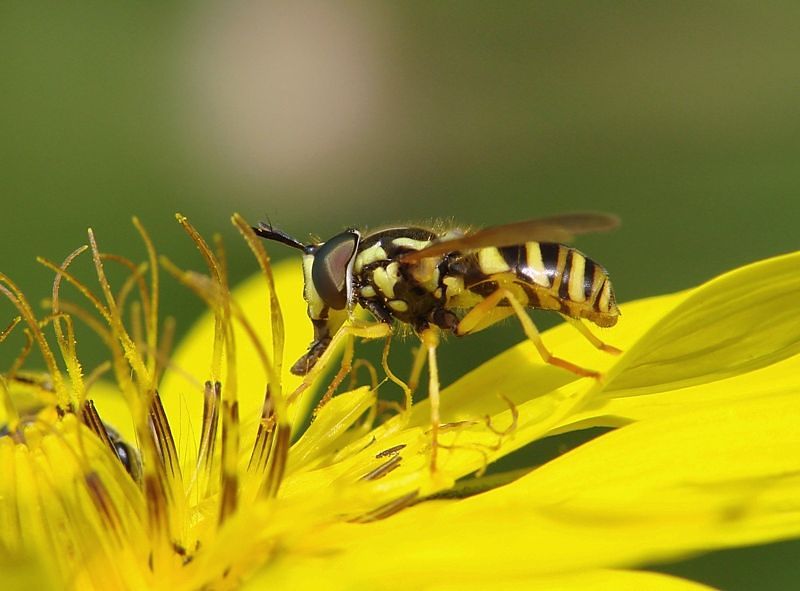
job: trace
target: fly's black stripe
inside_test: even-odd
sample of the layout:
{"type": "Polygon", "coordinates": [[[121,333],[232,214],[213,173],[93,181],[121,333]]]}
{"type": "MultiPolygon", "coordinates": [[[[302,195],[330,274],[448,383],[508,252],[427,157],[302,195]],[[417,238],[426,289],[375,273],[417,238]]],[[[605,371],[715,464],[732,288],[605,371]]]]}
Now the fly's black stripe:
{"type": "Polygon", "coordinates": [[[526,247],[523,245],[513,245],[504,247],[497,248],[503,258],[513,272],[518,272],[523,267],[526,262],[525,258],[526,256],[526,247]]]}
{"type": "Polygon", "coordinates": [[[522,282],[518,284],[522,289],[526,295],[527,299],[526,307],[531,307],[536,308],[540,307],[541,303],[540,299],[537,293],[535,288],[527,282],[522,282]]]}
{"type": "Polygon", "coordinates": [[[562,270],[561,283],[560,281],[558,292],[559,298],[564,299],[569,299],[569,284],[572,264],[573,254],[572,249],[568,249],[566,254],[564,266],[562,270]]]}
{"type": "Polygon", "coordinates": [[[552,284],[558,272],[558,257],[561,246],[557,243],[539,243],[543,266],[552,284]]]}
{"type": "Polygon", "coordinates": [[[492,294],[498,289],[498,285],[496,281],[486,280],[474,284],[469,286],[468,289],[474,293],[482,297],[487,297],[492,294]]]}
{"type": "Polygon", "coordinates": [[[592,306],[595,311],[601,312],[599,305],[600,294],[602,293],[607,280],[605,277],[600,284],[594,296],[594,300],[592,302],[592,306]]]}
{"type": "Polygon", "coordinates": [[[584,296],[587,301],[591,299],[592,288],[594,284],[595,277],[597,270],[597,266],[590,258],[585,258],[584,275],[584,296]]]}

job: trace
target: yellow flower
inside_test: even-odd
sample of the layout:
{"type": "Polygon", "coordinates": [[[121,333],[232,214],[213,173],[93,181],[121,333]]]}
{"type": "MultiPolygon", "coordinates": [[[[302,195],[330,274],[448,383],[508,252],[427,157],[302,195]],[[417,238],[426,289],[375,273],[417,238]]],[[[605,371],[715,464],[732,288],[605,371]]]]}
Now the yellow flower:
{"type": "Polygon", "coordinates": [[[158,323],[158,260],[142,230],[150,254],[145,266],[100,253],[90,232],[90,249],[101,288],[92,292],[69,272],[81,248],[58,266],[49,311],[39,319],[11,281],[2,276],[2,292],[16,305],[23,322],[11,322],[2,339],[19,323],[42,353],[46,371],[35,375],[21,370],[26,350],[0,381],[5,434],[0,439],[0,558],[5,583],[23,588],[138,589],[302,588],[347,589],[467,589],[701,589],[702,585],[636,568],[720,548],[761,543],[800,536],[800,323],[798,319],[800,252],[734,270],[690,291],[622,305],[623,319],[608,335],[626,353],[616,358],[596,352],[568,325],[547,332],[543,338],[559,356],[603,372],[602,381],[582,378],[542,363],[531,345],[523,342],[443,389],[440,473],[429,472],[429,410],[426,402],[379,423],[376,391],[364,386],[332,398],[306,430],[301,431],[312,397],[310,390],[289,406],[284,397],[299,384],[280,361],[299,357],[309,339],[298,263],[276,265],[274,293],[267,255],[239,217],[234,218],[265,272],[229,293],[221,244],[210,249],[183,218],[179,218],[207,261],[208,275],[180,271],[164,259],[162,265],[206,301],[211,309],[170,356],[168,329],[158,323]],[[473,478],[490,462],[543,437],[594,426],[615,428],[537,468],[473,478]],[[86,321],[109,347],[109,362],[91,372],[81,366],[72,324],[86,321]],[[131,276],[112,289],[104,268],[119,263],[131,276]],[[64,282],[73,283],[96,313],[60,294],[64,282]]]}

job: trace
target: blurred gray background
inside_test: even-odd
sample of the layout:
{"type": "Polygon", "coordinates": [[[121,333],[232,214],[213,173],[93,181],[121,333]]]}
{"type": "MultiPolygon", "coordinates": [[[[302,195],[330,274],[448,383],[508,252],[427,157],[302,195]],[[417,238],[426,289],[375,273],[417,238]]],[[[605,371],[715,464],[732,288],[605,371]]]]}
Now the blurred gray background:
{"type": "MultiPolygon", "coordinates": [[[[579,209],[619,213],[625,225],[614,234],[585,237],[577,245],[609,268],[621,301],[688,287],[731,267],[798,248],[800,211],[799,4],[792,2],[435,2],[300,2],[81,2],[3,2],[0,6],[0,187],[1,198],[0,265],[36,302],[49,294],[52,273],[33,262],[37,254],[60,261],[95,228],[102,249],[141,259],[144,254],[129,220],[139,214],[160,249],[180,265],[200,268],[200,260],[172,217],[179,210],[205,232],[220,231],[229,243],[233,279],[249,276],[256,267],[237,240],[227,218],[236,210],[251,220],[266,219],[301,238],[327,236],[347,227],[447,218],[474,225],[493,224],[579,209]]],[[[796,559],[800,544],[789,543],[714,555],[661,568],[729,589],[784,589],[800,582],[796,559]]],[[[522,337],[518,327],[509,324],[445,348],[441,363],[445,383],[522,337]]],[[[202,309],[181,287],[165,282],[166,311],[177,316],[179,334],[202,309]]],[[[20,341],[13,339],[0,350],[4,368],[16,354],[20,341]]],[[[88,339],[81,349],[89,367],[101,357],[88,339]]],[[[297,254],[280,246],[270,249],[275,258],[297,254]]],[[[2,303],[2,326],[12,315],[11,307],[2,303]]]]}

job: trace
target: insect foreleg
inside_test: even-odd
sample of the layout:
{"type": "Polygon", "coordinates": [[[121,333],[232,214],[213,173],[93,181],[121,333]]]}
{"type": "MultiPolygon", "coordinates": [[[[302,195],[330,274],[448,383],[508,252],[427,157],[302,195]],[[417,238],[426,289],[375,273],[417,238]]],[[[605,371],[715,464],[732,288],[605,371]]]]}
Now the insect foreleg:
{"type": "MultiPolygon", "coordinates": [[[[549,351],[541,339],[541,335],[522,304],[510,290],[500,287],[471,309],[464,317],[456,328],[456,334],[461,335],[468,334],[484,324],[486,317],[492,315],[496,307],[504,300],[508,302],[521,323],[524,331],[529,340],[533,343],[543,360],[547,363],[567,370],[583,377],[599,378],[600,374],[595,371],[583,368],[568,361],[555,356],[549,351]]],[[[589,333],[588,329],[581,324],[582,329],[589,333]]]]}
{"type": "Polygon", "coordinates": [[[350,341],[350,359],[343,359],[342,366],[334,379],[334,382],[325,395],[329,398],[328,391],[333,392],[349,371],[352,364],[352,340],[354,336],[365,339],[376,339],[390,336],[392,332],[392,327],[384,323],[360,324],[346,323],[335,333],[325,351],[311,370],[304,376],[303,380],[287,399],[289,403],[294,402],[301,393],[308,389],[327,367],[339,344],[345,341],[345,358],[348,354],[347,341],[350,341]]]}
{"type": "Polygon", "coordinates": [[[438,368],[436,352],[439,342],[438,328],[430,327],[421,332],[420,337],[422,344],[421,349],[427,353],[429,380],[428,396],[430,405],[431,427],[432,444],[430,466],[431,472],[436,472],[438,445],[438,435],[440,424],[440,404],[438,368]]]}
{"type": "Polygon", "coordinates": [[[563,314],[560,315],[573,326],[595,347],[600,350],[611,354],[618,355],[622,353],[621,350],[606,343],[593,334],[585,324],[579,319],[573,318],[563,314]]]}
{"type": "Polygon", "coordinates": [[[416,351],[408,384],[411,393],[415,392],[420,380],[421,374],[424,367],[427,356],[427,352],[424,346],[420,346],[416,351]]]}
{"type": "MultiPolygon", "coordinates": [[[[336,389],[352,369],[352,364],[354,353],[354,338],[352,334],[347,332],[344,337],[344,349],[339,370],[329,385],[325,393],[321,398],[313,412],[312,416],[315,417],[321,409],[332,397],[336,389]]],[[[343,329],[339,332],[345,332],[343,329]]]]}
{"type": "Polygon", "coordinates": [[[413,401],[413,391],[409,384],[405,383],[393,373],[388,364],[388,358],[392,339],[392,335],[390,334],[386,337],[382,355],[381,362],[385,373],[388,378],[402,389],[404,393],[405,401],[404,412],[410,411],[413,401]]]}

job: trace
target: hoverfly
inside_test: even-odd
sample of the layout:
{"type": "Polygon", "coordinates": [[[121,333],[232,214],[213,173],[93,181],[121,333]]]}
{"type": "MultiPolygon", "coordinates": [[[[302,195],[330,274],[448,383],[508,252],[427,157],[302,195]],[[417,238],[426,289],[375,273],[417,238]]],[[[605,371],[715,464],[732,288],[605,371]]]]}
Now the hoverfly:
{"type": "Polygon", "coordinates": [[[350,369],[353,337],[376,338],[385,337],[384,368],[389,378],[405,387],[407,409],[427,356],[433,439],[431,466],[435,470],[438,423],[439,389],[436,355],[440,330],[464,337],[515,314],[544,361],[584,377],[599,378],[599,374],[550,354],[525,308],[555,310],[571,323],[596,347],[614,354],[620,351],[600,341],[582,322],[583,318],[603,328],[615,325],[620,314],[606,269],[577,250],[564,245],[575,235],[613,229],[620,223],[614,215],[594,213],[574,213],[492,227],[470,232],[455,230],[441,234],[424,227],[395,227],[364,233],[350,228],[324,242],[305,244],[264,222],[254,229],[259,236],[291,246],[303,252],[304,296],[315,335],[307,351],[291,368],[292,373],[306,377],[301,388],[307,387],[321,370],[327,353],[340,339],[347,343],[342,367],[322,400],[327,400],[350,369]],[[396,323],[408,324],[422,341],[408,386],[393,376],[386,363],[388,347],[396,323]],[[353,320],[356,305],[368,310],[378,322],[364,326],[353,320]]]}

